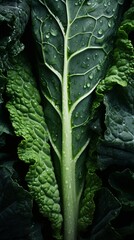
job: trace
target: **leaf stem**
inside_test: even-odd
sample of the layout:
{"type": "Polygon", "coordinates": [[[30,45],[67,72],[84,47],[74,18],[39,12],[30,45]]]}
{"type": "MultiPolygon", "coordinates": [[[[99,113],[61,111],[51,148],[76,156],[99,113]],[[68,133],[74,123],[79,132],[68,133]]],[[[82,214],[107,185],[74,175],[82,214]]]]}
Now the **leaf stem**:
{"type": "Polygon", "coordinates": [[[71,120],[71,116],[69,112],[69,104],[68,83],[68,69],[67,48],[67,38],[68,40],[67,33],[65,38],[64,53],[64,70],[63,74],[62,95],[62,155],[61,168],[62,180],[63,206],[64,228],[64,240],[76,240],[77,236],[77,224],[78,208],[78,204],[76,190],[76,186],[75,165],[75,161],[73,161],[72,152],[72,133],[71,120]]]}

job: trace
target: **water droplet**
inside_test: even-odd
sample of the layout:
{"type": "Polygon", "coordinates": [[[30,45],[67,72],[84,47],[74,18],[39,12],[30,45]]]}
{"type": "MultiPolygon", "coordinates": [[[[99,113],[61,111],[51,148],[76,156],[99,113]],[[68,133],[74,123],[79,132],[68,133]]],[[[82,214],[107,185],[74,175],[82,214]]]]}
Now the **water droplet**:
{"type": "Polygon", "coordinates": [[[87,5],[90,6],[92,5],[91,1],[87,1],[87,5]]]}
{"type": "Polygon", "coordinates": [[[124,119],[122,125],[125,126],[126,124],[124,119]]]}
{"type": "Polygon", "coordinates": [[[46,36],[47,40],[50,36],[50,33],[47,33],[46,36]]]}
{"type": "Polygon", "coordinates": [[[75,1],[75,6],[81,5],[82,1],[80,0],[76,2],[75,1]]]}
{"type": "Polygon", "coordinates": [[[83,60],[81,67],[83,68],[87,68],[87,63],[84,61],[83,60]]]}
{"type": "Polygon", "coordinates": [[[57,36],[58,33],[57,30],[52,28],[50,32],[52,36],[57,36]]]}
{"type": "Polygon", "coordinates": [[[99,35],[102,35],[103,34],[103,30],[101,28],[98,32],[99,35]]]}
{"type": "Polygon", "coordinates": [[[99,65],[97,65],[97,70],[101,70],[101,66],[99,65]]]}
{"type": "Polygon", "coordinates": [[[93,75],[91,74],[87,77],[89,77],[89,79],[93,79],[93,75]]]}
{"type": "Polygon", "coordinates": [[[108,23],[108,27],[112,27],[112,22],[110,20],[108,23]]]}
{"type": "Polygon", "coordinates": [[[96,52],[93,56],[93,60],[97,60],[96,59],[98,55],[96,52]]]}
{"type": "Polygon", "coordinates": [[[69,99],[69,105],[73,104],[72,103],[71,99],[70,101],[69,99]]]}
{"type": "Polygon", "coordinates": [[[87,83],[87,87],[89,88],[90,87],[90,83],[87,83]]]}
{"type": "Polygon", "coordinates": [[[112,5],[110,4],[112,3],[108,2],[108,6],[112,5]]]}
{"type": "Polygon", "coordinates": [[[77,111],[75,114],[76,119],[77,118],[78,118],[79,113],[77,111]]]}

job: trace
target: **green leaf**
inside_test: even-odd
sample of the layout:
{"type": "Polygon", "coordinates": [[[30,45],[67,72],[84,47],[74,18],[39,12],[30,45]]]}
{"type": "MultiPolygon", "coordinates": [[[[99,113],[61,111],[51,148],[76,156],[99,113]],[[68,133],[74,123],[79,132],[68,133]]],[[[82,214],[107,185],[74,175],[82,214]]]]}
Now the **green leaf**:
{"type": "Polygon", "coordinates": [[[85,185],[84,192],[82,196],[82,199],[80,203],[80,208],[79,217],[78,221],[79,231],[87,230],[87,229],[92,223],[94,215],[95,209],[95,205],[94,198],[96,193],[101,187],[101,181],[100,179],[95,172],[96,169],[92,163],[89,163],[87,167],[88,168],[87,171],[85,185]]]}
{"type": "Polygon", "coordinates": [[[134,210],[134,191],[133,187],[134,181],[134,174],[130,169],[126,169],[121,172],[117,171],[111,174],[110,174],[109,178],[109,182],[113,189],[114,188],[116,191],[116,195],[119,200],[124,206],[127,210],[134,210]]]}
{"type": "Polygon", "coordinates": [[[40,97],[34,77],[30,66],[26,57],[20,55],[12,64],[12,69],[8,71],[8,76],[7,93],[10,98],[10,102],[7,103],[7,107],[10,113],[10,117],[17,136],[22,138],[18,148],[18,154],[19,158],[29,164],[29,170],[26,177],[30,191],[32,195],[37,202],[41,213],[46,216],[51,220],[57,238],[61,228],[62,219],[60,207],[59,202],[60,202],[59,195],[58,187],[56,181],[53,165],[50,156],[50,147],[48,143],[48,136],[46,124],[44,118],[44,114],[41,105],[41,101],[40,97]]]}
{"type": "Polygon", "coordinates": [[[59,167],[57,171],[61,184],[61,193],[63,200],[64,234],[64,239],[77,239],[77,223],[79,203],[83,189],[83,185],[84,178],[78,177],[84,174],[84,166],[87,155],[86,149],[90,140],[90,133],[88,132],[90,115],[91,113],[90,109],[93,101],[92,94],[101,80],[105,77],[107,68],[110,61],[110,53],[113,48],[113,41],[122,12],[122,5],[124,1],[105,1],[100,0],[96,1],[91,1],[77,0],[73,2],[71,0],[67,1],[61,0],[57,1],[49,0],[43,0],[37,1],[33,0],[31,13],[32,17],[33,34],[36,45],[40,84],[42,94],[45,99],[44,109],[47,126],[48,128],[50,141],[56,156],[54,159],[55,165],[59,167]]]}
{"type": "MultiPolygon", "coordinates": [[[[30,191],[37,202],[39,206],[41,213],[49,218],[52,224],[54,230],[55,238],[60,238],[60,234],[62,219],[60,206],[59,191],[60,190],[64,223],[63,229],[64,233],[64,240],[72,239],[75,240],[77,236],[79,206],[84,184],[84,174],[85,162],[87,159],[87,147],[90,141],[91,135],[89,131],[89,126],[91,115],[92,102],[94,99],[94,91],[101,80],[105,77],[108,66],[111,62],[110,58],[113,47],[113,42],[122,14],[122,6],[125,0],[111,1],[105,1],[105,3],[101,0],[95,1],[76,0],[75,2],[62,0],[55,1],[51,0],[32,0],[31,17],[33,35],[36,46],[37,65],[38,69],[36,72],[39,81],[37,85],[26,60],[21,57],[15,59],[17,61],[12,63],[12,69],[8,71],[8,80],[7,91],[10,99],[7,105],[16,135],[22,138],[18,150],[19,158],[30,165],[29,170],[26,177],[30,191]],[[42,99],[41,100],[37,88],[40,87],[42,99]],[[50,147],[48,141],[51,145],[52,160],[50,159],[50,147]],[[55,174],[52,162],[52,161],[55,167],[55,174]],[[59,188],[58,187],[56,179],[58,180],[59,188]]],[[[91,168],[87,182],[95,179],[95,185],[99,184],[98,178],[91,168]]],[[[91,191],[91,199],[94,209],[93,197],[98,185],[94,190],[93,182],[89,182],[88,193],[91,191]]],[[[87,198],[85,194],[83,200],[87,198]]]]}
{"type": "Polygon", "coordinates": [[[132,20],[134,12],[134,8],[130,8],[126,13],[123,21],[119,29],[118,34],[117,47],[115,54],[116,58],[120,61],[117,62],[118,69],[119,67],[120,78],[127,82],[127,85],[124,89],[120,86],[116,86],[104,96],[104,103],[106,108],[105,121],[106,130],[98,151],[99,151],[99,157],[98,161],[101,168],[105,168],[111,165],[119,165],[127,167],[130,167],[134,165],[134,131],[133,113],[134,91],[134,83],[133,79],[134,75],[134,51],[133,44],[131,39],[129,39],[130,33],[132,33],[134,29],[134,20],[132,20]]]}
{"type": "Polygon", "coordinates": [[[9,151],[8,153],[4,153],[4,154],[3,156],[2,150],[2,146],[3,148],[6,144],[6,139],[7,135],[11,135],[13,134],[13,130],[11,126],[10,119],[9,121],[9,116],[7,112],[7,108],[6,110],[5,107],[3,96],[5,94],[5,90],[7,79],[0,69],[0,160],[5,155],[8,155],[9,151]]]}
{"type": "Polygon", "coordinates": [[[92,118],[103,100],[106,93],[110,90],[116,85],[123,86],[121,87],[126,87],[128,83],[131,74],[134,74],[134,63],[133,65],[134,58],[133,41],[132,43],[130,38],[129,40],[130,33],[133,32],[134,28],[134,22],[133,15],[134,9],[131,7],[124,15],[124,19],[121,24],[121,25],[118,30],[117,34],[117,38],[114,51],[113,54],[113,62],[107,73],[105,78],[99,83],[96,89],[96,99],[93,103],[92,118]]]}
{"type": "Polygon", "coordinates": [[[32,198],[29,192],[25,190],[12,178],[13,172],[14,172],[12,167],[10,166],[5,166],[0,165],[0,180],[1,178],[0,185],[0,233],[1,239],[5,240],[12,239],[24,239],[28,240],[28,239],[32,240],[33,239],[29,238],[31,232],[32,226],[32,209],[33,203],[32,198]]]}
{"type": "Polygon", "coordinates": [[[134,223],[133,219],[134,211],[134,192],[133,188],[134,180],[134,173],[133,171],[129,169],[126,169],[122,171],[115,171],[111,173],[108,180],[110,185],[113,189],[115,195],[118,199],[122,205],[122,208],[120,213],[114,224],[118,233],[122,236],[122,239],[132,239],[134,235],[134,223]]]}
{"type": "Polygon", "coordinates": [[[121,209],[121,205],[117,198],[115,198],[113,194],[106,188],[102,188],[104,189],[99,190],[96,196],[96,202],[95,200],[96,206],[95,214],[94,218],[93,227],[91,233],[90,239],[93,240],[98,240],[102,239],[106,240],[108,239],[113,240],[117,240],[122,239],[121,237],[112,225],[112,221],[119,215],[121,209]]]}
{"type": "Polygon", "coordinates": [[[29,18],[30,12],[29,4],[29,0],[23,0],[23,2],[21,1],[15,0],[13,1],[1,1],[0,6],[0,27],[1,31],[0,38],[0,70],[4,70],[11,67],[10,59],[11,61],[12,57],[14,57],[20,52],[24,49],[24,45],[20,42],[20,39],[24,31],[29,18]]]}

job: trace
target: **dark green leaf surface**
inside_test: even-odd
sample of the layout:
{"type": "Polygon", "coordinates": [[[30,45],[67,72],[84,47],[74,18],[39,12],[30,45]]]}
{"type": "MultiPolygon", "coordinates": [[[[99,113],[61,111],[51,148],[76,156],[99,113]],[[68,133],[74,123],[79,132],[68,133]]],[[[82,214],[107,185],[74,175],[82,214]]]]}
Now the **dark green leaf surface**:
{"type": "Polygon", "coordinates": [[[26,0],[21,1],[21,0],[8,1],[2,0],[4,1],[0,1],[0,70],[4,70],[11,67],[10,60],[13,56],[15,56],[24,49],[24,45],[20,42],[20,39],[24,31],[29,18],[30,10],[29,6],[29,2],[30,1],[26,0]]]}
{"type": "MultiPolygon", "coordinates": [[[[125,0],[107,1],[99,0],[95,1],[81,0],[72,1],[58,0],[32,0],[31,13],[31,17],[33,36],[36,46],[37,67],[33,59],[34,64],[37,68],[35,72],[38,81],[36,85],[35,78],[27,59],[21,55],[12,62],[12,68],[7,73],[8,80],[7,89],[9,100],[7,105],[16,136],[23,138],[18,147],[18,155],[20,159],[29,164],[29,170],[26,177],[31,194],[38,204],[41,213],[50,220],[54,231],[55,238],[59,239],[63,238],[60,234],[62,228],[64,233],[64,240],[73,240],[77,239],[78,227],[78,216],[80,211],[80,221],[81,229],[87,228],[92,222],[94,211],[95,211],[94,225],[92,230],[91,239],[106,239],[107,232],[111,238],[120,239],[120,235],[116,231],[112,225],[111,221],[117,217],[120,211],[121,206],[119,202],[108,189],[102,189],[97,196],[95,194],[100,186],[100,181],[94,169],[89,165],[89,170],[86,179],[84,194],[82,199],[84,180],[84,173],[85,162],[87,158],[87,147],[90,141],[92,133],[89,132],[89,125],[92,114],[92,105],[94,98],[94,92],[97,86],[103,86],[100,89],[100,95],[104,95],[106,89],[110,89],[116,83],[124,87],[129,79],[131,83],[132,78],[133,64],[131,54],[133,50],[125,29],[129,29],[129,33],[133,28],[133,24],[124,23],[123,27],[119,30],[124,41],[117,42],[117,49],[115,51],[115,59],[118,66],[110,68],[108,75],[106,75],[108,67],[111,62],[110,55],[113,48],[114,39],[122,14],[122,6],[125,0]],[[94,196],[96,196],[96,212],[95,209],[94,196]],[[62,226],[62,217],[64,220],[64,226],[62,226]],[[62,209],[63,216],[60,214],[62,209]],[[53,166],[56,166],[56,172],[53,166]],[[98,84],[102,81],[102,85],[98,84]],[[103,210],[99,208],[103,206],[103,210]],[[39,87],[41,94],[38,90],[39,87]],[[50,157],[51,153],[53,158],[50,157]]],[[[118,120],[121,107],[121,114],[125,119],[125,123],[132,122],[127,113],[133,114],[130,107],[133,101],[133,95],[130,94],[133,88],[133,84],[128,84],[118,102],[118,94],[113,93],[115,89],[119,93],[119,87],[115,88],[109,94],[105,95],[104,102],[106,109],[105,124],[106,128],[105,135],[99,150],[99,167],[103,166],[102,156],[101,153],[106,144],[110,148],[114,141],[114,147],[133,154],[133,145],[126,135],[120,135],[120,143],[116,142],[115,137],[119,121],[118,120]],[[126,97],[126,93],[128,103],[126,109],[124,104],[126,97]]],[[[13,47],[14,51],[13,54],[17,54],[21,50],[17,42],[13,47]]],[[[131,135],[130,128],[127,134],[131,135]]],[[[18,39],[21,34],[19,31],[18,39]]]]}
{"type": "Polygon", "coordinates": [[[115,57],[118,61],[117,66],[119,75],[121,79],[127,82],[127,87],[123,88],[119,86],[114,87],[113,90],[106,94],[104,98],[104,103],[106,107],[105,122],[106,130],[104,134],[104,139],[103,139],[99,149],[99,157],[98,161],[101,168],[105,168],[110,165],[130,166],[134,166],[134,105],[133,107],[134,101],[134,51],[133,44],[131,39],[129,39],[129,34],[133,32],[134,28],[134,19],[133,21],[134,8],[130,8],[126,13],[124,19],[118,32],[117,48],[115,52],[115,57]]]}
{"type": "Polygon", "coordinates": [[[62,0],[55,1],[51,0],[41,0],[37,1],[33,0],[31,13],[32,17],[33,35],[36,44],[37,54],[37,58],[42,95],[45,99],[45,103],[44,108],[46,121],[49,133],[49,138],[56,156],[55,166],[58,157],[59,172],[62,190],[61,194],[63,198],[64,239],[76,239],[78,210],[79,206],[79,201],[81,196],[84,178],[80,177],[83,173],[83,166],[86,159],[85,151],[90,140],[90,134],[88,131],[90,114],[91,114],[90,108],[92,103],[92,94],[99,83],[105,76],[108,65],[110,61],[109,57],[110,53],[113,48],[113,42],[122,12],[122,6],[125,1],[105,1],[99,0],[95,1],[81,0],[72,1],[70,0],[66,1],[62,0]]]}
{"type": "Polygon", "coordinates": [[[32,199],[30,193],[29,193],[20,186],[19,186],[17,182],[12,179],[13,172],[13,168],[8,166],[9,167],[3,166],[1,164],[0,169],[0,221],[0,236],[1,240],[7,240],[12,239],[10,240],[16,239],[20,240],[24,239],[29,240],[33,240],[29,237],[31,232],[32,226],[32,199]]]}
{"type": "Polygon", "coordinates": [[[108,59],[108,55],[112,48],[113,35],[116,33],[116,26],[118,22],[117,13],[120,5],[124,1],[112,1],[104,3],[103,1],[81,1],[76,1],[72,3],[72,1],[32,1],[32,12],[33,32],[39,53],[38,57],[40,76],[40,81],[43,94],[48,101],[47,105],[45,108],[47,124],[49,129],[52,144],[59,158],[61,158],[62,152],[62,119],[65,103],[63,103],[63,96],[67,95],[67,106],[70,117],[72,131],[73,157],[75,160],[89,140],[88,134],[86,134],[88,123],[91,94],[101,79],[104,77],[108,59]],[[60,15],[61,12],[65,14],[60,15]]]}
{"type": "Polygon", "coordinates": [[[134,183],[134,173],[129,169],[125,169],[125,170],[121,172],[117,171],[111,174],[109,178],[109,182],[112,187],[113,188],[115,189],[117,194],[116,195],[119,200],[124,206],[127,210],[134,210],[134,187],[133,189],[134,183]]]}
{"type": "Polygon", "coordinates": [[[93,224],[93,228],[91,234],[90,240],[98,240],[102,239],[106,240],[108,239],[113,240],[117,240],[121,239],[121,237],[118,233],[112,226],[111,221],[115,219],[119,214],[121,209],[121,205],[119,202],[109,190],[105,188],[102,188],[98,193],[96,197],[96,205],[95,218],[93,224]]]}

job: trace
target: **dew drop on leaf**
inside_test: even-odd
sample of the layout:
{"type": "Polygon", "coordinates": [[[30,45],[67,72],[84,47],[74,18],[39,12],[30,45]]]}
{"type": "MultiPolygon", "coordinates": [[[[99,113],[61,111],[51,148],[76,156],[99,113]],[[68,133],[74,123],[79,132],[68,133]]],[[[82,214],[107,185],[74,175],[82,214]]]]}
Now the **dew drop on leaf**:
{"type": "Polygon", "coordinates": [[[101,28],[98,32],[99,35],[102,35],[103,34],[103,30],[101,28]]]}
{"type": "Polygon", "coordinates": [[[90,83],[87,83],[87,87],[89,88],[90,87],[90,83]]]}
{"type": "Polygon", "coordinates": [[[87,1],[87,5],[89,6],[92,5],[91,1],[87,1]]]}
{"type": "Polygon", "coordinates": [[[50,34],[46,34],[46,35],[47,40],[50,36],[50,34]]]}
{"type": "Polygon", "coordinates": [[[93,75],[91,73],[89,76],[89,79],[93,79],[93,75]]]}
{"type": "Polygon", "coordinates": [[[69,105],[73,104],[72,103],[71,99],[70,101],[69,99],[69,105]]]}
{"type": "Polygon", "coordinates": [[[76,118],[78,118],[78,112],[76,112],[75,115],[76,118]]]}
{"type": "Polygon", "coordinates": [[[103,20],[98,21],[102,24],[103,22],[103,20]]]}
{"type": "Polygon", "coordinates": [[[108,23],[108,27],[112,27],[112,22],[110,20],[108,23]]]}
{"type": "Polygon", "coordinates": [[[85,61],[83,61],[81,67],[83,68],[87,68],[87,65],[85,61]]]}
{"type": "Polygon", "coordinates": [[[58,33],[57,30],[52,28],[50,32],[52,36],[57,36],[58,33]]]}
{"type": "Polygon", "coordinates": [[[101,69],[100,65],[97,65],[97,70],[101,70],[101,69]]]}

